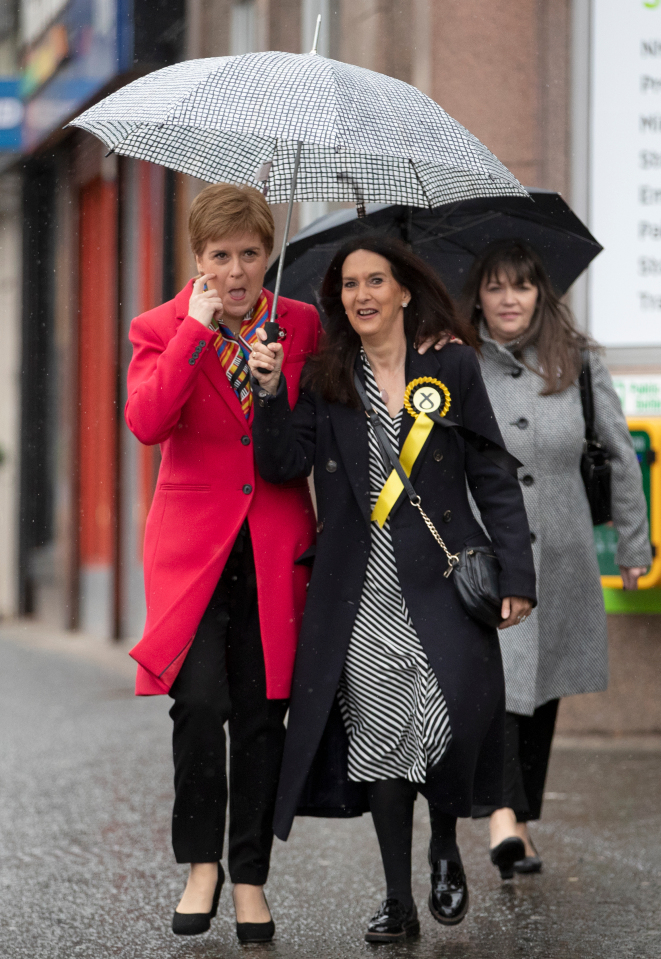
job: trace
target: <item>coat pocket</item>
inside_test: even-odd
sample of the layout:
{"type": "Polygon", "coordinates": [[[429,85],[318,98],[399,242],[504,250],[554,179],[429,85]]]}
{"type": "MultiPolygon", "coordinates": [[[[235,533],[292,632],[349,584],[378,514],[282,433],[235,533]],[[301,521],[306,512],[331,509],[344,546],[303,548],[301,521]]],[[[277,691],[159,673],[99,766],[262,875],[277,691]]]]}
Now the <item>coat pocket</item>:
{"type": "Polygon", "coordinates": [[[180,484],[164,483],[159,486],[158,489],[166,491],[210,491],[211,487],[210,485],[187,484],[180,484]]]}

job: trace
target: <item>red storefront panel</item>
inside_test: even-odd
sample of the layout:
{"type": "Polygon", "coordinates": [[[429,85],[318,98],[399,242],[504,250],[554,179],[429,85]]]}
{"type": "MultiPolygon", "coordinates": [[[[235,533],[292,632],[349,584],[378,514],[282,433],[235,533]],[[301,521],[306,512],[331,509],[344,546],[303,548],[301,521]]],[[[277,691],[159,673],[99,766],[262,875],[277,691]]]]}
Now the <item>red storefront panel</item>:
{"type": "Polygon", "coordinates": [[[99,177],[82,188],[80,195],[80,300],[79,349],[79,512],[80,527],[79,548],[81,566],[111,565],[113,560],[115,496],[117,412],[116,405],[117,362],[116,336],[117,322],[117,191],[115,183],[104,181],[99,177]]]}
{"type": "MultiPolygon", "coordinates": [[[[162,167],[140,161],[138,174],[139,202],[138,287],[139,311],[144,312],[162,303],[163,277],[163,245],[165,172],[162,167]]],[[[139,559],[141,563],[146,518],[151,504],[160,460],[158,448],[139,445],[139,478],[138,491],[139,499],[138,534],[137,538],[139,559]]]]}

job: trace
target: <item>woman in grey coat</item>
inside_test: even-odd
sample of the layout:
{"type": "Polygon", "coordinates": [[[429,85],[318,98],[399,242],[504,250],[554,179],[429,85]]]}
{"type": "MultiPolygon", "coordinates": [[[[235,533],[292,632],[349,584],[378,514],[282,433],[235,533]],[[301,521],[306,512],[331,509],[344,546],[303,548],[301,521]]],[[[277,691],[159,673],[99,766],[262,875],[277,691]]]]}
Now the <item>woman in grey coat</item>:
{"type": "MultiPolygon", "coordinates": [[[[634,589],[652,559],[641,473],[621,407],[608,372],[593,343],[576,330],[570,313],[555,294],[538,255],[521,241],[501,241],[490,246],[474,263],[464,291],[464,306],[481,339],[480,365],[487,390],[508,449],[525,464],[519,473],[529,521],[538,585],[539,605],[523,623],[500,633],[507,694],[505,792],[503,809],[482,808],[475,814],[490,815],[491,849],[518,843],[520,858],[513,867],[519,872],[540,872],[542,863],[528,834],[527,822],[540,817],[545,779],[559,700],[564,696],[604,690],[608,684],[607,627],[589,505],[579,470],[585,429],[578,383],[583,351],[589,351],[597,435],[610,452],[612,461],[612,516],[619,536],[617,559],[626,589],[634,589]]],[[[511,878],[512,870],[500,871],[504,878],[511,878]]]]}

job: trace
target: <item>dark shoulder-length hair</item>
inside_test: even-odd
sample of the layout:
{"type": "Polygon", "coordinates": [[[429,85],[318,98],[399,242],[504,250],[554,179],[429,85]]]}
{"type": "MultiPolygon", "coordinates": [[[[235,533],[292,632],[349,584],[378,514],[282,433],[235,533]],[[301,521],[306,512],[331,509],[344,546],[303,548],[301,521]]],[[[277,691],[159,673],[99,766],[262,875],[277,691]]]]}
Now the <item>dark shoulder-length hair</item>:
{"type": "Polygon", "coordinates": [[[321,289],[320,304],[326,317],[325,328],[319,351],[307,363],[303,377],[303,384],[321,394],[327,402],[337,402],[355,407],[359,406],[359,399],[353,383],[354,363],[360,347],[360,338],[351,325],[342,303],[342,268],[347,256],[359,250],[367,250],[388,259],[394,279],[410,292],[411,298],[404,312],[404,329],[406,337],[417,346],[427,338],[437,339],[445,332],[458,337],[468,344],[475,346],[478,339],[471,325],[460,317],[444,285],[431,268],[397,239],[377,234],[367,234],[348,240],[335,254],[324,278],[321,289]]]}
{"type": "Polygon", "coordinates": [[[504,273],[515,283],[530,282],[538,291],[536,307],[529,327],[516,343],[513,355],[540,376],[545,383],[540,395],[548,395],[562,392],[577,379],[582,366],[581,351],[587,349],[597,349],[597,345],[577,329],[571,311],[561,301],[554,289],[540,257],[532,247],[520,240],[504,240],[491,243],[473,262],[463,292],[461,302],[462,313],[478,334],[483,318],[480,302],[480,290],[483,280],[496,279],[504,273]],[[538,364],[532,367],[523,353],[527,346],[535,346],[538,364]]]}

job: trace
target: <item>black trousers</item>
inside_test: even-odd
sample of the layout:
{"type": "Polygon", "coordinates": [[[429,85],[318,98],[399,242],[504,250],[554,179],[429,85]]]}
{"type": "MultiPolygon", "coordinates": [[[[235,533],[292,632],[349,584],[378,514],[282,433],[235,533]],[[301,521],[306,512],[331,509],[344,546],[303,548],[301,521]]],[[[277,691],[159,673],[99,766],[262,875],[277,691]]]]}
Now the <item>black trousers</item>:
{"type": "Polygon", "coordinates": [[[537,708],[532,716],[528,716],[507,712],[505,719],[505,756],[502,806],[476,807],[472,813],[476,817],[491,815],[497,808],[510,808],[516,813],[517,823],[540,819],[545,784],[559,702],[556,698],[537,708]]]}
{"type": "Polygon", "coordinates": [[[176,860],[181,863],[218,861],[222,857],[228,794],[224,723],[228,722],[230,740],[229,827],[229,871],[232,882],[259,885],[266,883],[273,837],[272,822],[285,734],[284,721],[288,700],[267,700],[264,662],[259,623],[255,569],[249,532],[246,524],[240,532],[181,669],[171,689],[172,705],[175,798],[171,834],[176,860]]]}

